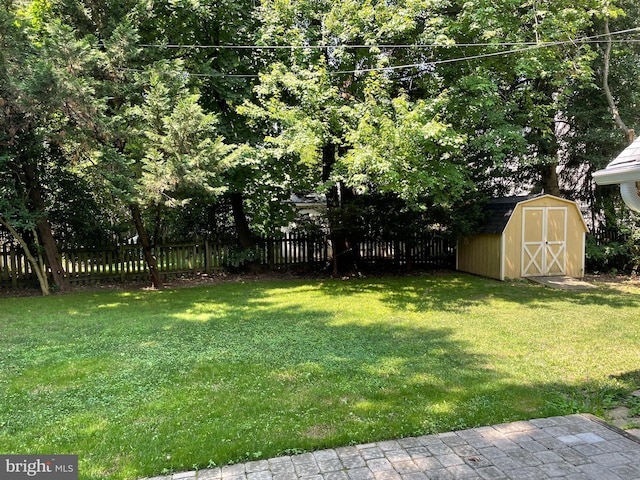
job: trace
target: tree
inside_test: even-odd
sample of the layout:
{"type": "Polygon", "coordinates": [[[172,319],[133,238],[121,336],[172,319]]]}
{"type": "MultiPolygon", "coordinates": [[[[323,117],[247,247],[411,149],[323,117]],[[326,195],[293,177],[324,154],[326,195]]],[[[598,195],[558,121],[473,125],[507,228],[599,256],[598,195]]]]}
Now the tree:
{"type": "Polygon", "coordinates": [[[157,269],[157,261],[152,250],[153,245],[144,218],[144,212],[150,212],[155,221],[155,231],[159,233],[163,210],[187,203],[196,192],[204,192],[214,197],[225,191],[219,176],[222,171],[233,163],[232,146],[226,145],[215,129],[216,118],[212,115],[205,113],[199,103],[200,97],[196,90],[188,86],[189,75],[180,73],[178,64],[160,62],[148,72],[136,75],[137,83],[145,86],[141,90],[141,103],[137,105],[118,104],[111,122],[105,126],[101,138],[110,140],[101,145],[102,151],[97,162],[92,162],[89,168],[108,179],[108,186],[123,203],[128,206],[149,270],[153,285],[161,289],[163,283],[157,269]]]}
{"type": "MultiPolygon", "coordinates": [[[[42,178],[66,170],[73,155],[68,146],[75,142],[81,142],[87,130],[92,128],[92,120],[100,110],[99,103],[95,101],[93,85],[84,75],[95,68],[98,58],[91,49],[89,39],[77,40],[69,28],[56,21],[43,23],[39,4],[36,2],[20,14],[16,13],[17,6],[10,4],[0,11],[0,41],[2,48],[0,55],[0,145],[2,149],[2,175],[10,179],[12,194],[5,196],[3,202],[2,223],[16,236],[22,228],[34,227],[37,237],[33,240],[43,248],[48,268],[58,289],[65,290],[69,287],[48,214],[48,201],[51,194],[42,178]]],[[[44,275],[39,275],[43,293],[49,288],[43,284],[44,275]]]]}

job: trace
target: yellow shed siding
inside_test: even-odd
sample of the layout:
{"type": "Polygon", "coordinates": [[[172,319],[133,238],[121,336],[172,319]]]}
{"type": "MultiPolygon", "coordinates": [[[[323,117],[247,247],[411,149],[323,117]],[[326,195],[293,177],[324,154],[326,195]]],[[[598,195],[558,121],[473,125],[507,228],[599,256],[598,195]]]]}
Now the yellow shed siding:
{"type": "Polygon", "coordinates": [[[501,235],[494,235],[486,234],[472,237],[465,237],[458,242],[457,255],[457,269],[463,271],[492,278],[501,279],[501,267],[500,263],[501,235]]]}
{"type": "Polygon", "coordinates": [[[584,276],[585,237],[587,228],[577,203],[548,195],[523,201],[515,207],[501,235],[484,234],[462,239],[458,245],[458,270],[503,280],[507,278],[519,278],[523,276],[534,276],[542,274],[541,270],[546,269],[545,275],[553,275],[562,272],[566,275],[579,278],[584,276]],[[544,229],[544,234],[538,230],[544,229]]]}
{"type": "MultiPolygon", "coordinates": [[[[523,238],[523,209],[535,209],[542,208],[551,209],[547,224],[549,240],[557,240],[563,236],[562,229],[565,228],[564,275],[580,278],[584,276],[584,239],[587,229],[581,214],[577,206],[574,202],[551,196],[545,196],[538,198],[521,202],[516,207],[503,233],[505,245],[504,264],[504,278],[518,278],[523,276],[523,241],[528,239],[523,238]],[[556,209],[566,209],[566,224],[562,224],[562,216],[556,214],[556,209]]],[[[533,230],[533,226],[527,225],[527,235],[533,239],[537,235],[533,230]]],[[[538,215],[532,215],[530,219],[534,219],[536,228],[541,228],[540,219],[538,215]]]]}

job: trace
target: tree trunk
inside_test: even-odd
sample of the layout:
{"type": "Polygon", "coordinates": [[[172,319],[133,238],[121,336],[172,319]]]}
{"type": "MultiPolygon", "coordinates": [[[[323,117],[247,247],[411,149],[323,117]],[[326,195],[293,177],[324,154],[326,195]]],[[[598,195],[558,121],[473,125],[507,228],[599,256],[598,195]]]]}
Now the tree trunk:
{"type": "MultiPolygon", "coordinates": [[[[244,206],[243,197],[241,192],[232,192],[230,195],[230,199],[239,245],[244,251],[254,249],[256,245],[248,223],[244,206]]],[[[244,266],[247,271],[254,274],[257,274],[263,271],[263,267],[259,261],[251,260],[247,260],[244,266]]]]}
{"type": "Polygon", "coordinates": [[[541,169],[541,178],[542,186],[544,193],[556,196],[560,196],[560,191],[557,172],[557,162],[554,162],[543,165],[541,169]]]}
{"type": "Polygon", "coordinates": [[[157,266],[157,259],[153,254],[151,244],[141,216],[140,207],[136,202],[129,205],[132,215],[133,221],[143,249],[143,254],[149,270],[149,276],[155,289],[163,289],[163,284],[157,266]]]}
{"type": "Polygon", "coordinates": [[[234,220],[238,237],[239,244],[242,249],[247,250],[254,248],[255,244],[251,233],[244,208],[242,195],[241,192],[231,192],[230,198],[234,220]]]}
{"type": "MultiPolygon", "coordinates": [[[[333,253],[332,269],[335,276],[347,272],[355,266],[352,246],[347,235],[343,209],[345,192],[340,184],[336,184],[329,191],[327,197],[327,202],[329,226],[333,253]]],[[[322,147],[323,171],[323,182],[329,181],[332,170],[336,160],[336,148],[335,144],[328,144],[322,147]]]]}
{"type": "MultiPolygon", "coordinates": [[[[6,228],[22,247],[28,260],[37,276],[43,297],[50,294],[49,284],[47,276],[46,267],[42,261],[38,261],[34,255],[31,252],[27,243],[13,226],[1,217],[0,218],[0,223],[6,228]]],[[[42,260],[40,255],[38,259],[42,260]]]]}
{"type": "Polygon", "coordinates": [[[70,291],[70,284],[62,263],[62,259],[60,254],[48,220],[45,213],[46,210],[38,175],[34,164],[28,160],[23,163],[23,170],[25,178],[25,183],[27,188],[32,209],[36,216],[36,229],[40,244],[44,247],[46,261],[51,272],[52,278],[59,291],[70,291]]]}

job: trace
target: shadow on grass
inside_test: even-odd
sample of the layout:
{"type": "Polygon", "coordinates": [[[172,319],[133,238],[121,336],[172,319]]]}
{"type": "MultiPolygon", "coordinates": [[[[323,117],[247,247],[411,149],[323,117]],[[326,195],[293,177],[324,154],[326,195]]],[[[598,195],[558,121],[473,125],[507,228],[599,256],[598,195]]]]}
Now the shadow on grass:
{"type": "Polygon", "coordinates": [[[615,288],[603,286],[593,290],[579,291],[556,290],[523,280],[513,280],[501,281],[460,273],[381,279],[355,279],[339,282],[325,283],[325,290],[328,294],[347,295],[355,295],[368,292],[379,292],[382,298],[391,305],[400,309],[409,309],[423,311],[463,312],[469,308],[483,304],[492,299],[499,299],[527,306],[543,306],[550,300],[560,299],[580,305],[603,305],[615,308],[640,306],[640,296],[621,292],[615,288]]]}
{"type": "Polygon", "coordinates": [[[464,428],[539,416],[573,413],[581,408],[594,410],[604,385],[522,384],[492,366],[490,357],[477,353],[470,344],[456,337],[454,328],[388,321],[384,318],[342,319],[340,309],[325,302],[356,302],[358,296],[375,292],[386,303],[400,310],[461,312],[495,295],[525,304],[545,301],[534,295],[556,295],[530,286],[515,285],[513,295],[500,284],[465,276],[394,280],[369,280],[311,283],[290,282],[241,284],[172,291],[79,295],[71,306],[59,300],[33,299],[33,311],[44,312],[43,305],[57,305],[43,318],[16,311],[0,319],[4,335],[0,342],[4,355],[0,365],[8,374],[0,380],[0,438],[5,453],[79,453],[81,478],[133,478],[300,451],[464,428]]]}

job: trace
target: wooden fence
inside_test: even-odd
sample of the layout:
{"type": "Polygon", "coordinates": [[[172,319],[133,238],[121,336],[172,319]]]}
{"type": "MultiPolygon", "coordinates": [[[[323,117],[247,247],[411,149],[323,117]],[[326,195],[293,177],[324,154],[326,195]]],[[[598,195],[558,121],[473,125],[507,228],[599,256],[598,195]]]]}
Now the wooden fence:
{"type": "MultiPolygon", "coordinates": [[[[290,233],[282,237],[258,240],[256,250],[252,252],[239,252],[233,244],[228,242],[212,241],[184,244],[170,244],[157,246],[152,250],[158,261],[158,271],[166,277],[188,274],[204,273],[208,274],[219,273],[248,260],[273,269],[297,267],[320,270],[331,266],[333,251],[328,235],[308,235],[297,233],[290,233]]],[[[110,281],[141,280],[149,277],[141,246],[137,244],[122,244],[102,246],[59,246],[64,268],[72,284],[110,281]]],[[[363,239],[353,249],[359,264],[376,268],[420,267],[449,268],[453,266],[455,256],[453,240],[437,232],[428,232],[407,240],[385,240],[363,239]]],[[[15,287],[38,282],[21,248],[12,243],[6,242],[0,246],[0,287],[15,287]]]]}

